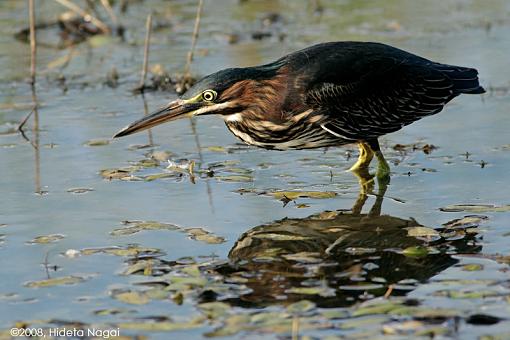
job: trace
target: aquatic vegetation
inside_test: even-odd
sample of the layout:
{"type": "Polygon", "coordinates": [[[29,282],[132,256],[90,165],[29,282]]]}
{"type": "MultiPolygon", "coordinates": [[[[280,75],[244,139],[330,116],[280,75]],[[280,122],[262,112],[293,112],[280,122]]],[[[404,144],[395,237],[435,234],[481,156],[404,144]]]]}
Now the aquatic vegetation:
{"type": "Polygon", "coordinates": [[[204,1],[200,31],[188,75],[184,72],[198,1],[70,1],[106,24],[113,34],[100,32],[97,25],[79,15],[57,18],[65,9],[54,0],[42,3],[36,0],[37,56],[34,93],[28,81],[30,52],[26,2],[0,1],[1,27],[7,34],[1,39],[0,136],[2,206],[0,213],[0,244],[3,273],[0,291],[0,339],[9,339],[11,328],[120,330],[119,339],[224,337],[281,339],[477,338],[481,340],[510,339],[510,281],[508,168],[508,129],[509,85],[505,73],[510,11],[505,2],[454,4],[446,1],[418,2],[410,6],[401,1],[387,2],[383,12],[371,2],[204,1]],[[363,183],[345,171],[359,153],[354,146],[286,153],[257,150],[236,142],[225,130],[222,121],[210,116],[196,122],[185,120],[165,128],[155,128],[124,143],[109,139],[117,128],[172,100],[202,75],[229,66],[258,64],[319,41],[338,40],[340,31],[345,40],[383,41],[443,62],[457,58],[456,63],[476,66],[488,93],[482,98],[459,99],[445,114],[383,139],[381,145],[393,170],[388,187],[367,178],[363,183]],[[139,88],[145,41],[150,42],[146,78],[139,88]],[[143,26],[149,11],[152,15],[152,33],[148,40],[143,26]],[[110,3],[117,21],[104,9],[110,3]]]}

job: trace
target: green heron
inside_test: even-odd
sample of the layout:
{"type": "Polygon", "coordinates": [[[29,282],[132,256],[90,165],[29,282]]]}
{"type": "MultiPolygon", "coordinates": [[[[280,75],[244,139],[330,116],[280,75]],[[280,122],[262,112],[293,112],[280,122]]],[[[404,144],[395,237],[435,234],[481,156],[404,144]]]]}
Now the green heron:
{"type": "Polygon", "coordinates": [[[222,116],[228,129],[245,143],[268,149],[278,150],[319,148],[358,143],[360,151],[359,158],[350,170],[355,172],[366,171],[374,155],[378,160],[377,177],[388,178],[390,168],[381,151],[378,141],[379,137],[395,131],[424,117],[440,112],[448,101],[461,94],[480,94],[486,92],[479,84],[476,69],[438,63],[381,43],[363,42],[330,42],[315,45],[287,55],[271,63],[253,67],[225,69],[204,77],[191,88],[180,98],[122,129],[114,137],[125,136],[177,118],[217,114],[222,116]]]}

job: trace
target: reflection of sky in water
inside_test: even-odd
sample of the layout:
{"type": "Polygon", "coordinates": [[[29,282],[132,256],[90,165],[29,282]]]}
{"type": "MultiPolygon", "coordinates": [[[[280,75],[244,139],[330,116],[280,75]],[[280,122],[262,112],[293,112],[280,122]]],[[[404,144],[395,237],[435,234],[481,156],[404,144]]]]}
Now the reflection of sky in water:
{"type": "MultiPolygon", "coordinates": [[[[144,150],[127,151],[127,145],[147,143],[147,134],[131,136],[102,147],[86,147],[82,144],[91,138],[107,138],[143,112],[142,98],[129,95],[130,87],[137,83],[141,61],[142,28],[130,36],[139,46],[111,44],[92,49],[90,60],[85,45],[78,47],[79,53],[64,72],[70,87],[65,95],[41,74],[38,91],[41,107],[41,182],[48,195],[41,197],[34,195],[34,151],[16,135],[0,136],[0,144],[16,143],[14,148],[0,147],[0,187],[3,198],[0,210],[0,223],[9,224],[0,231],[8,236],[0,247],[0,264],[10,275],[3,275],[1,293],[18,292],[22,298],[38,297],[40,301],[34,304],[17,304],[8,315],[0,313],[0,323],[15,319],[47,317],[48,308],[52,309],[53,317],[63,317],[83,306],[58,301],[75,301],[76,297],[86,295],[106,306],[109,302],[106,292],[110,284],[128,283],[129,279],[111,276],[120,261],[113,257],[84,257],[73,261],[57,255],[67,249],[136,243],[165,250],[170,258],[216,253],[224,258],[240,235],[254,226],[287,217],[302,218],[321,211],[350,208],[358,194],[357,179],[344,171],[354,160],[345,160],[345,149],[281,152],[254,149],[228,154],[203,151],[204,163],[233,159],[241,162],[236,166],[253,169],[254,183],[227,183],[210,180],[214,210],[209,206],[206,182],[200,179],[194,186],[187,181],[124,182],[103,180],[97,173],[102,169],[124,166],[143,157],[144,150]],[[108,233],[123,220],[157,220],[185,226],[203,226],[229,240],[222,245],[207,245],[186,239],[185,235],[171,232],[147,232],[117,239],[108,233]],[[46,277],[41,265],[48,250],[49,261],[62,267],[58,275],[78,273],[100,273],[86,283],[58,290],[59,300],[48,290],[30,290],[21,286],[23,282],[46,277]],[[292,202],[288,206],[265,196],[233,193],[240,188],[254,188],[260,191],[270,188],[295,189],[304,187],[308,190],[332,190],[340,193],[335,199],[321,200],[301,199],[297,202],[310,204],[309,208],[298,210],[292,202]],[[37,235],[66,234],[65,240],[46,246],[24,244],[37,235]],[[102,85],[105,74],[114,64],[121,77],[121,86],[114,90],[102,85]],[[74,187],[91,187],[95,191],[82,195],[72,195],[65,190],[74,187]],[[80,90],[79,84],[84,81],[92,85],[80,90]],[[274,164],[267,169],[260,167],[261,163],[274,164]]],[[[508,86],[507,53],[510,48],[508,14],[508,3],[502,1],[449,4],[438,0],[432,4],[398,1],[384,9],[356,8],[358,2],[326,3],[322,18],[310,14],[305,7],[294,2],[288,5],[257,1],[238,6],[236,2],[210,2],[206,6],[198,49],[209,48],[207,56],[198,55],[192,69],[203,75],[223,67],[264,63],[291,51],[318,41],[355,39],[383,41],[442,62],[477,67],[485,86],[508,86]],[[288,35],[286,41],[253,41],[243,35],[246,29],[259,29],[258,14],[268,4],[283,12],[285,22],[279,28],[288,35]],[[241,33],[239,45],[228,45],[222,31],[241,33]],[[394,20],[402,28],[394,33],[387,27],[394,20]],[[487,20],[495,22],[489,31],[485,30],[487,20]]],[[[438,207],[458,203],[487,203],[500,205],[510,203],[508,191],[510,151],[494,149],[509,143],[508,95],[488,95],[482,100],[479,96],[463,96],[454,100],[441,114],[421,121],[382,139],[384,145],[412,143],[422,139],[439,147],[430,156],[417,151],[406,155],[399,166],[393,166],[394,174],[387,195],[404,201],[385,199],[382,213],[406,219],[412,217],[424,225],[435,227],[466,213],[440,213],[438,207]],[[461,154],[467,151],[472,154],[468,163],[461,154]],[[438,172],[422,172],[421,168],[432,168],[438,172]],[[482,160],[489,164],[483,169],[477,163],[482,160]]],[[[0,59],[2,63],[0,89],[0,123],[20,121],[30,108],[30,94],[23,78],[28,74],[28,46],[12,40],[12,33],[26,21],[22,6],[14,2],[1,2],[0,26],[5,34],[0,37],[0,59]]],[[[165,29],[154,33],[151,62],[163,64],[174,71],[180,69],[188,48],[194,5],[180,4],[172,11],[177,35],[165,29]],[[179,24],[181,10],[187,19],[179,24]]],[[[154,129],[154,138],[161,150],[171,150],[177,157],[199,160],[189,121],[183,120],[154,129]]],[[[483,253],[509,253],[508,243],[503,235],[509,222],[508,213],[489,213],[490,219],[485,228],[483,253]]],[[[237,142],[216,117],[206,117],[197,121],[201,146],[228,145],[237,142]]],[[[38,53],[40,69],[65,52],[41,48],[38,53]]],[[[171,98],[172,94],[152,93],[147,95],[150,108],[158,107],[171,98]]],[[[134,9],[126,21],[127,28],[142,27],[144,19],[134,9]]],[[[397,152],[387,150],[389,159],[402,159],[397,152]]],[[[56,8],[44,4],[45,17],[56,8]]],[[[153,313],[164,312],[165,307],[151,306],[153,313]]],[[[51,79],[58,73],[51,69],[46,75],[51,79]]]]}

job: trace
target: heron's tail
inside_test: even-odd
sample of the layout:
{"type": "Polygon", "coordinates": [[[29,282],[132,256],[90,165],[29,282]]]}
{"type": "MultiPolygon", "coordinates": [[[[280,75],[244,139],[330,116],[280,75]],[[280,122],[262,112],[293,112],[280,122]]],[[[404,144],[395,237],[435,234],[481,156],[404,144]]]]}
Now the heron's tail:
{"type": "Polygon", "coordinates": [[[455,91],[459,94],[463,93],[468,94],[481,94],[486,92],[484,88],[479,84],[478,73],[477,69],[450,65],[440,64],[436,64],[435,68],[440,71],[448,77],[453,83],[455,91]]]}

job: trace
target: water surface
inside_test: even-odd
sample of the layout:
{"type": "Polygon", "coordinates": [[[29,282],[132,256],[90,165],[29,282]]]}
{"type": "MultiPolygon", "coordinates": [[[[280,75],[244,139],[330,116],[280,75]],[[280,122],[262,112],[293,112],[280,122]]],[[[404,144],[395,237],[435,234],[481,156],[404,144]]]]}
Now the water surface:
{"type": "MultiPolygon", "coordinates": [[[[281,327],[251,320],[232,322],[231,313],[267,320],[273,312],[283,315],[288,305],[305,299],[313,303],[298,316],[303,319],[300,333],[315,336],[395,333],[408,335],[435,327],[435,334],[465,338],[510,334],[509,309],[508,239],[510,165],[508,55],[510,48],[510,6],[506,1],[394,2],[386,4],[352,1],[323,1],[319,11],[309,2],[261,1],[206,1],[192,73],[201,76],[222,68],[264,63],[314,43],[333,40],[365,40],[385,42],[441,62],[476,67],[487,95],[458,97],[439,115],[428,117],[380,140],[394,172],[383,199],[375,192],[367,197],[361,212],[352,213],[351,208],[360,203],[358,179],[345,171],[358,155],[355,146],[325,150],[274,152],[242,146],[215,116],[197,120],[195,134],[188,119],[157,127],[151,132],[154,146],[139,148],[150,142],[147,132],[109,142],[115,131],[144,114],[144,98],[130,92],[138,83],[143,54],[145,15],[154,10],[156,23],[166,24],[152,33],[150,64],[161,64],[172,74],[183,69],[194,21],[196,2],[134,1],[120,20],[126,28],[126,42],[116,37],[97,36],[71,49],[39,48],[37,94],[40,132],[32,132],[33,120],[27,122],[27,137],[40,145],[37,150],[14,130],[33,105],[28,79],[29,46],[13,38],[15,33],[27,25],[25,2],[7,1],[0,2],[0,61],[0,184],[2,199],[0,211],[0,248],[2,273],[0,325],[5,331],[18,322],[47,327],[76,322],[108,328],[121,325],[121,335],[141,334],[163,339],[171,336],[197,338],[223,327],[239,338],[269,332],[271,337],[290,336],[294,316],[281,319],[281,327]],[[409,331],[399,326],[413,317],[390,318],[380,311],[357,317],[355,311],[389,291],[396,305],[407,303],[398,296],[417,301],[421,308],[454,309],[455,318],[444,312],[436,323],[422,317],[409,331]],[[187,172],[168,172],[164,161],[131,173],[131,180],[105,179],[100,171],[133,166],[162,150],[174,164],[196,163],[194,184],[187,172]],[[270,193],[276,191],[328,192],[326,199],[299,197],[286,204],[270,193]],[[141,303],[123,300],[122,292],[145,292],[152,281],[163,281],[162,288],[141,303]],[[167,288],[174,278],[189,275],[190,269],[208,284],[167,288]],[[214,300],[233,306],[229,312],[210,315],[210,322],[201,319],[214,300]],[[80,282],[38,288],[34,281],[78,276],[80,282]],[[439,210],[457,204],[485,204],[495,206],[452,212],[439,210]],[[471,316],[481,314],[506,319],[485,326],[471,316]],[[106,86],[106,76],[114,67],[119,75],[119,87],[106,86]],[[182,322],[175,333],[167,333],[161,323],[182,322]],[[346,321],[367,320],[368,326],[342,327],[346,321]],[[152,264],[140,264],[141,271],[122,273],[144,259],[152,264]],[[156,221],[162,223],[143,226],[122,221],[156,221]],[[337,320],[323,313],[330,310],[346,314],[337,320]],[[459,224],[443,224],[472,215],[477,217],[459,224]],[[427,154],[419,149],[430,143],[438,148],[427,154]],[[122,253],[116,249],[133,249],[134,245],[150,249],[122,253]],[[252,38],[255,31],[271,34],[262,40],[252,38]],[[108,145],[91,146],[89,141],[108,140],[108,145]],[[153,333],[139,323],[155,322],[153,333]],[[415,236],[408,230],[425,230],[429,234],[415,236]],[[168,176],[148,181],[147,176],[156,174],[168,176]],[[34,238],[57,234],[51,240],[34,238]],[[67,66],[61,61],[72,54],[67,66]],[[199,275],[193,263],[201,263],[199,275]],[[369,214],[373,206],[381,213],[369,214]],[[408,145],[404,151],[395,144],[408,145]]],[[[51,1],[37,2],[38,21],[52,21],[63,8],[51,1]]],[[[172,92],[152,92],[144,96],[150,110],[176,97],[172,92]]],[[[51,32],[40,33],[40,39],[55,39],[51,32]]]]}

